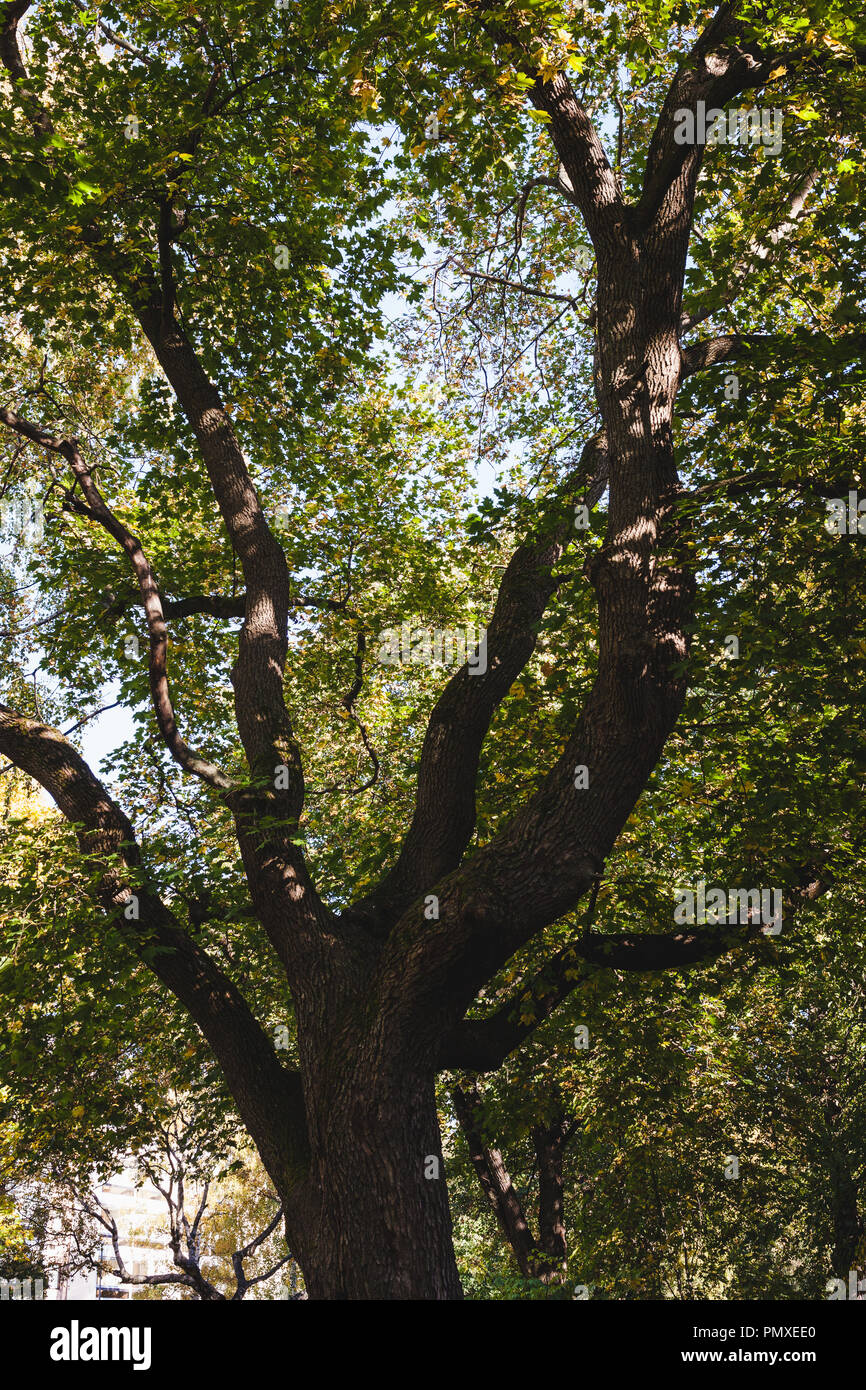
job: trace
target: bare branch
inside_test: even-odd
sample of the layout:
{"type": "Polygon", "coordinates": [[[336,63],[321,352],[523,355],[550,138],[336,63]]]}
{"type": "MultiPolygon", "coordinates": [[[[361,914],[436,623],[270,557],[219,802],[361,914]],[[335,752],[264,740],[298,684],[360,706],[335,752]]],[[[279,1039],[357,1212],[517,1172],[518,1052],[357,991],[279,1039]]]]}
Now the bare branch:
{"type": "MultiPolygon", "coordinates": [[[[126,39],[100,18],[96,21],[98,27],[108,41],[114,46],[123,50],[144,64],[150,66],[151,60],[149,56],[126,39]]],[[[86,14],[90,13],[86,0],[75,0],[75,4],[80,11],[86,14]]]]}
{"type": "MultiPolygon", "coordinates": [[[[191,751],[178,730],[168,686],[167,669],[167,632],[157,583],[151,566],[138,539],[114,516],[92,479],[90,471],[82,458],[77,440],[58,437],[39,426],[19,418],[11,409],[0,407],[0,422],[21,435],[62,456],[67,460],[88,504],[85,514],[98,522],[125,550],[138,582],[150,637],[149,671],[151,696],[158,727],[169,750],[180,766],[218,790],[230,790],[234,784],[219,768],[191,751]]],[[[69,504],[76,510],[81,510],[70,495],[69,504]]]]}
{"type": "Polygon", "coordinates": [[[456,265],[457,271],[472,280],[477,280],[502,286],[519,293],[568,304],[576,304],[580,301],[573,296],[554,292],[537,289],[518,282],[511,281],[504,278],[466,269],[456,265]]]}

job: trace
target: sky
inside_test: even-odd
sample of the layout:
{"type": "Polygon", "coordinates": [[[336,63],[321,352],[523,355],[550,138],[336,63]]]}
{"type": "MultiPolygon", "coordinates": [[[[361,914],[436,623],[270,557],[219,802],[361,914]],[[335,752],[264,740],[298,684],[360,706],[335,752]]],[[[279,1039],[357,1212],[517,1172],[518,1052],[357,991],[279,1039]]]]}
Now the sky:
{"type": "MultiPolygon", "coordinates": [[[[102,765],[105,758],[134,735],[134,727],[131,712],[121,705],[104,712],[82,729],[82,755],[97,775],[101,776],[104,770],[102,765]]],[[[118,699],[118,684],[114,683],[103,690],[100,704],[109,704],[118,699]]]]}

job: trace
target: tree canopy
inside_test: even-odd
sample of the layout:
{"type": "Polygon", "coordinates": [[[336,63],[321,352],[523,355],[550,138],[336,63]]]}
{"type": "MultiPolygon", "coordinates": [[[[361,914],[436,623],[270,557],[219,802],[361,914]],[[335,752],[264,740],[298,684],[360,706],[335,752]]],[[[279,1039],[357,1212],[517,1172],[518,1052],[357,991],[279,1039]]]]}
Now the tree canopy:
{"type": "Polygon", "coordinates": [[[109,1174],[122,1156],[147,1150],[182,1093],[202,1152],[221,1162],[245,1129],[283,1206],[286,1240],[312,1299],[510,1297],[814,1298],[864,1264],[863,947],[864,611],[863,188],[866,34],[849,5],[732,3],[328,2],[0,3],[0,792],[0,1115],[17,1170],[109,1174]],[[95,764],[81,756],[104,705],[127,711],[130,734],[95,764]],[[675,917],[677,901],[708,902],[715,888],[725,909],[675,917]]]}

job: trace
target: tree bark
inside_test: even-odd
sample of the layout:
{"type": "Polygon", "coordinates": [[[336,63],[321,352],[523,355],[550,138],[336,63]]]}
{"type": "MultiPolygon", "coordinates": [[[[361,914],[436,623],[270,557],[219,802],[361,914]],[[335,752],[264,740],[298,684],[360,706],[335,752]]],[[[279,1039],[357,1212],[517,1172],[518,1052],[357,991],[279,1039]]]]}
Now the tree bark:
{"type": "Polygon", "coordinates": [[[326,1070],[320,1064],[306,1089],[311,1099],[309,1122],[312,1157],[308,1181],[315,1217],[298,1253],[310,1299],[347,1300],[458,1300],[463,1297],[453,1249],[453,1235],[432,1074],[421,1076],[391,1065],[374,1072],[369,1057],[358,1055],[326,1070]]]}
{"type": "Polygon", "coordinates": [[[830,1185],[830,1203],[833,1234],[832,1269],[834,1276],[847,1280],[850,1270],[856,1270],[859,1278],[866,1266],[862,1247],[864,1232],[864,1224],[858,1208],[858,1192],[845,1161],[831,1164],[829,1175],[830,1185]]]}
{"type": "Polygon", "coordinates": [[[538,1279],[545,1283],[561,1283],[565,1277],[567,1252],[562,1171],[564,1146],[570,1131],[563,1113],[558,1113],[550,1123],[532,1127],[531,1134],[539,1185],[538,1208],[538,1238],[533,1235],[523,1199],[514,1188],[501,1151],[485,1142],[481,1126],[481,1104],[476,1094],[458,1085],[452,1088],[452,1100],[468,1148],[470,1160],[485,1196],[507,1240],[521,1274],[528,1279],[538,1279]]]}

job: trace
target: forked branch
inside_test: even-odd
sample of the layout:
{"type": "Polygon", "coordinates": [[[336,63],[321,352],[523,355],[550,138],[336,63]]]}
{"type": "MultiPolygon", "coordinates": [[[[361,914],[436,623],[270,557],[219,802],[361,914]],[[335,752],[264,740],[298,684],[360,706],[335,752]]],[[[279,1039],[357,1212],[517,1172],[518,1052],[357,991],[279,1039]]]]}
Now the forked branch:
{"type": "Polygon", "coordinates": [[[216,766],[191,750],[179,732],[170,695],[167,673],[167,630],[157,581],[139,540],[111,511],[93,480],[90,471],[81,454],[78,440],[57,436],[38,425],[22,419],[10,408],[0,408],[0,422],[20,435],[65,458],[85,499],[86,505],[81,504],[70,491],[67,495],[68,508],[98,522],[125,551],[139,585],[150,640],[148,669],[152,703],[158,727],[165,743],[176,762],[185,770],[221,792],[232,789],[233,781],[216,766]]]}

